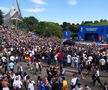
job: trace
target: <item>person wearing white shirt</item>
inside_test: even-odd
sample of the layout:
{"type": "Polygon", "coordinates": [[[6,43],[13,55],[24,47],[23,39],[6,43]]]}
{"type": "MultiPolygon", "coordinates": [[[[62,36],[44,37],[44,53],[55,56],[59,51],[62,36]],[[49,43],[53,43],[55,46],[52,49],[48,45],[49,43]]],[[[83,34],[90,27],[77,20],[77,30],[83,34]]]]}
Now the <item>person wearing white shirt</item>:
{"type": "Polygon", "coordinates": [[[4,57],[1,58],[3,63],[7,62],[6,61],[6,57],[2,56],[4,57]]]}
{"type": "Polygon", "coordinates": [[[15,50],[11,47],[10,50],[11,51],[15,50]]]}
{"type": "Polygon", "coordinates": [[[101,70],[105,70],[105,64],[106,62],[104,58],[102,58],[98,61],[100,62],[101,70]]]}
{"type": "Polygon", "coordinates": [[[15,81],[14,79],[13,86],[14,88],[20,90],[22,86],[23,83],[20,81],[18,77],[17,77],[15,81]]]}
{"type": "Polygon", "coordinates": [[[15,60],[15,56],[10,56],[10,61],[14,62],[15,60]]]}
{"type": "Polygon", "coordinates": [[[79,58],[75,55],[76,56],[72,57],[72,65],[74,68],[78,68],[79,58]]]}
{"type": "Polygon", "coordinates": [[[29,84],[28,85],[28,90],[34,90],[34,83],[30,80],[29,84]]]}
{"type": "Polygon", "coordinates": [[[99,68],[96,67],[95,79],[93,79],[93,85],[94,87],[97,80],[98,82],[101,86],[103,86],[100,79],[100,75],[99,68]]]}
{"type": "Polygon", "coordinates": [[[67,63],[70,67],[71,63],[71,55],[69,53],[67,56],[67,63]]]}
{"type": "Polygon", "coordinates": [[[18,77],[19,81],[21,80],[21,76],[17,73],[15,73],[14,80],[15,81],[18,77]]]}
{"type": "Polygon", "coordinates": [[[91,90],[91,89],[86,83],[84,86],[84,90],[91,90]]]}
{"type": "Polygon", "coordinates": [[[4,68],[6,63],[6,57],[4,56],[0,59],[2,59],[2,68],[4,68]]]}
{"type": "Polygon", "coordinates": [[[72,79],[71,80],[71,90],[74,90],[78,82],[78,77],[77,79],[76,75],[73,75],[72,79]]]}
{"type": "Polygon", "coordinates": [[[87,58],[91,61],[94,59],[92,58],[94,57],[90,56],[87,58]]]}
{"type": "Polygon", "coordinates": [[[84,90],[84,89],[80,83],[79,83],[77,87],[76,86],[75,90],[84,90]]]}

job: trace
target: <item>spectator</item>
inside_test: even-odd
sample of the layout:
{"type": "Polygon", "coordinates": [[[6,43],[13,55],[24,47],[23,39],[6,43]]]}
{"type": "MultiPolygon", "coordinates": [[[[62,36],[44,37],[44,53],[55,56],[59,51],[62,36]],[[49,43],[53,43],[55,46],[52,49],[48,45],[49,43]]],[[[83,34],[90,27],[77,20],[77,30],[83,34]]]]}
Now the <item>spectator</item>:
{"type": "Polygon", "coordinates": [[[102,86],[103,86],[100,80],[100,76],[99,69],[97,66],[94,78],[92,78],[93,80],[93,86],[95,86],[95,82],[98,81],[98,83],[102,86]]]}
{"type": "Polygon", "coordinates": [[[13,83],[13,86],[15,90],[21,90],[22,86],[23,83],[20,81],[19,77],[16,77],[16,78],[13,83]]]}
{"type": "Polygon", "coordinates": [[[12,72],[14,69],[14,63],[11,61],[8,66],[9,66],[9,68],[12,72]]]}
{"type": "Polygon", "coordinates": [[[63,79],[63,90],[68,90],[68,84],[66,79],[65,78],[64,76],[63,79]]]}
{"type": "Polygon", "coordinates": [[[91,90],[91,89],[87,84],[84,86],[84,90],[91,90]]]}
{"type": "Polygon", "coordinates": [[[104,58],[102,58],[99,60],[101,69],[103,72],[105,69],[105,63],[106,63],[104,58]]]}
{"type": "Polygon", "coordinates": [[[77,75],[73,74],[73,76],[71,80],[71,90],[74,90],[76,86],[77,84],[78,86],[78,77],[75,76],[77,75]]]}
{"type": "Polygon", "coordinates": [[[5,77],[4,76],[2,83],[2,88],[3,86],[2,90],[9,90],[9,83],[7,78],[5,77]]]}
{"type": "Polygon", "coordinates": [[[34,84],[30,79],[28,86],[28,90],[36,90],[34,88],[34,84]]]}

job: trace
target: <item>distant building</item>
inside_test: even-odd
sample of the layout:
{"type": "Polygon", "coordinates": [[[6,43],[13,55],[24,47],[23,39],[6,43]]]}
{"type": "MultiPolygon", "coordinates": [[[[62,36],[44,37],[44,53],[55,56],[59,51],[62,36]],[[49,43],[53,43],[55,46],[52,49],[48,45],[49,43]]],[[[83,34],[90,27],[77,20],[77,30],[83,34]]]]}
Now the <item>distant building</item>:
{"type": "Polygon", "coordinates": [[[4,25],[7,26],[12,26],[14,23],[16,25],[18,22],[22,20],[22,18],[19,6],[18,0],[16,0],[16,7],[17,8],[13,7],[10,9],[9,13],[4,16],[4,25]]]}
{"type": "Polygon", "coordinates": [[[95,42],[107,42],[108,44],[108,25],[104,25],[102,26],[81,26],[77,29],[79,29],[78,34],[78,39],[82,41],[95,42]]]}

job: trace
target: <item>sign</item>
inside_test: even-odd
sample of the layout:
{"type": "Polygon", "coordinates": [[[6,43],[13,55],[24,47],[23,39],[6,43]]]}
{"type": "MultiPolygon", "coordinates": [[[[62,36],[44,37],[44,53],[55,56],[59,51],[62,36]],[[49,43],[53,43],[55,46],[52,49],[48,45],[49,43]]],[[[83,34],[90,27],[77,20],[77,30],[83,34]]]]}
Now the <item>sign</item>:
{"type": "Polygon", "coordinates": [[[71,31],[67,30],[65,30],[64,33],[63,37],[64,35],[64,39],[69,39],[71,36],[71,31]]]}
{"type": "Polygon", "coordinates": [[[86,28],[86,31],[97,31],[97,28],[86,28]]]}
{"type": "Polygon", "coordinates": [[[80,31],[83,32],[83,27],[81,27],[80,31]]]}

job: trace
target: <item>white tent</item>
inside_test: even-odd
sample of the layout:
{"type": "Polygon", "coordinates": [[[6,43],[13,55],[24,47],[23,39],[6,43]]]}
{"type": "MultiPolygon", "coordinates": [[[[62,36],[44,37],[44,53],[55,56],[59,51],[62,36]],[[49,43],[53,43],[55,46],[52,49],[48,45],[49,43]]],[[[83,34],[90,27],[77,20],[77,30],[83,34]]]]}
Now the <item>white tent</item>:
{"type": "Polygon", "coordinates": [[[13,21],[22,21],[22,18],[21,13],[19,7],[18,1],[16,0],[16,8],[12,7],[8,14],[7,13],[4,17],[4,25],[8,26],[12,26],[13,25],[13,21]]]}

